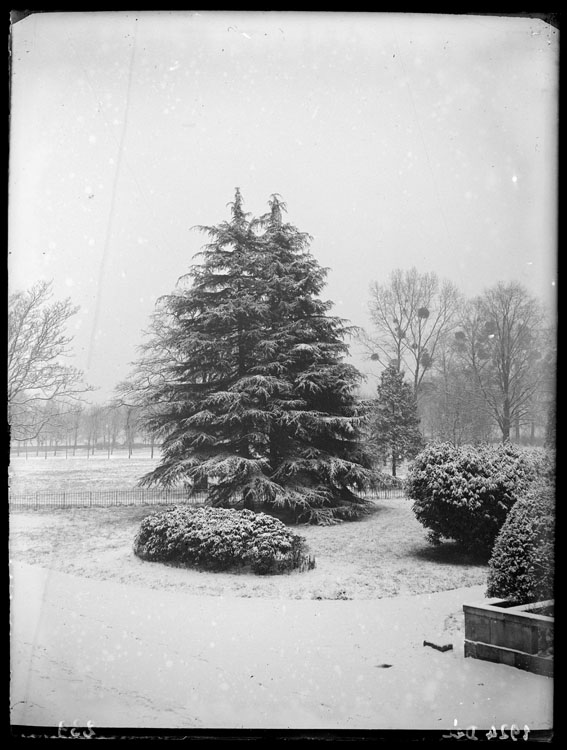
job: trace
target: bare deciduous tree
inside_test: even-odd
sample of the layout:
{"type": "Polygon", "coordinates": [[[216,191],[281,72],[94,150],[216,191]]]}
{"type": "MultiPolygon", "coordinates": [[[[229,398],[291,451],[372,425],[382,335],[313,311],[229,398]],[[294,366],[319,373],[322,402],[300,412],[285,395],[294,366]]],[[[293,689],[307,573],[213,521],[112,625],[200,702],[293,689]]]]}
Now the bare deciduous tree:
{"type": "Polygon", "coordinates": [[[431,368],[439,343],[444,335],[453,327],[460,298],[458,290],[451,282],[439,280],[435,273],[420,273],[413,267],[410,271],[394,270],[386,284],[374,283],[371,288],[370,314],[374,327],[373,334],[364,336],[364,342],[372,357],[386,367],[393,361],[398,363],[398,369],[407,371],[410,376],[416,399],[426,372],[431,368]]]}
{"type": "Polygon", "coordinates": [[[490,440],[495,427],[491,415],[487,412],[483,398],[471,368],[466,366],[459,354],[457,341],[450,335],[440,348],[433,371],[427,381],[421,401],[420,407],[422,422],[425,431],[433,438],[458,445],[465,443],[476,443],[490,440]]]}
{"type": "Polygon", "coordinates": [[[12,439],[17,441],[35,439],[44,429],[55,412],[59,419],[63,410],[72,408],[72,404],[91,388],[82,383],[82,371],[61,361],[70,354],[69,345],[72,339],[64,331],[67,322],[78,310],[69,299],[61,301],[52,301],[52,283],[40,281],[26,291],[13,293],[9,298],[8,331],[8,405],[12,439]],[[45,409],[47,403],[57,408],[45,409]]]}
{"type": "Polygon", "coordinates": [[[463,361],[472,371],[483,398],[485,407],[500,429],[503,442],[509,440],[512,426],[521,423],[528,416],[543,375],[540,363],[544,341],[544,313],[538,301],[530,296],[521,284],[500,282],[467,305],[462,322],[462,329],[456,333],[456,338],[463,361]]]}

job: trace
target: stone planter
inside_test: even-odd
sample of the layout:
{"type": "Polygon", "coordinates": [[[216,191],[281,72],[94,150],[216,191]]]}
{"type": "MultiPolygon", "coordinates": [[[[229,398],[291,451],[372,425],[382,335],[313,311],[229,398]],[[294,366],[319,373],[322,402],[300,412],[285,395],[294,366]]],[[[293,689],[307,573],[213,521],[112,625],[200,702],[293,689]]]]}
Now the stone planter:
{"type": "Polygon", "coordinates": [[[470,657],[504,664],[549,677],[553,677],[553,643],[554,617],[539,613],[553,608],[553,600],[521,605],[515,605],[508,601],[496,598],[486,600],[480,603],[463,605],[465,626],[464,656],[470,657]]]}

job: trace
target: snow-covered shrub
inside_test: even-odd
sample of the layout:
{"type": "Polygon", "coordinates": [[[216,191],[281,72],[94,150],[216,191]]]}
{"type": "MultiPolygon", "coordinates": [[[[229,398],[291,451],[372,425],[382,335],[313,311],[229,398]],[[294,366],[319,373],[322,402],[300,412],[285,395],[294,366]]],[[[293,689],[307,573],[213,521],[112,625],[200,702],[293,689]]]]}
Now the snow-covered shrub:
{"type": "Polygon", "coordinates": [[[507,598],[519,604],[535,602],[553,598],[554,578],[555,504],[555,486],[549,482],[536,482],[526,494],[518,500],[510,512],[497,537],[489,563],[487,596],[507,598]]]}
{"type": "Polygon", "coordinates": [[[455,446],[446,442],[428,445],[412,463],[406,481],[406,491],[413,504],[413,510],[417,518],[429,531],[429,540],[436,545],[444,538],[459,541],[464,550],[486,556],[490,554],[497,535],[511,507],[529,488],[532,482],[549,471],[550,459],[543,450],[522,448],[508,443],[503,445],[455,446]]]}
{"type": "Polygon", "coordinates": [[[207,507],[200,508],[178,507],[145,517],[134,541],[134,551],[140,558],[150,561],[169,562],[181,565],[196,566],[210,570],[224,570],[248,566],[257,574],[280,573],[296,568],[308,567],[305,542],[303,538],[290,532],[282,522],[266,514],[253,511],[207,507]]]}

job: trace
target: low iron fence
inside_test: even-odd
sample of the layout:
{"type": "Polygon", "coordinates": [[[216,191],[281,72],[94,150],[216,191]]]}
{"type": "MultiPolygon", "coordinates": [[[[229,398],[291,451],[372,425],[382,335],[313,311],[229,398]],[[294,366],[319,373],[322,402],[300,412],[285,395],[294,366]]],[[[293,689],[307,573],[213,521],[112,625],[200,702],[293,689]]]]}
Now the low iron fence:
{"type": "Polygon", "coordinates": [[[205,505],[208,493],[202,492],[189,496],[187,492],[182,490],[158,490],[132,489],[134,490],[86,491],[40,492],[30,493],[9,493],[9,503],[12,508],[34,508],[44,507],[59,508],[129,506],[154,505],[181,504],[205,505]]]}
{"type": "Polygon", "coordinates": [[[387,486],[367,491],[367,492],[360,496],[374,500],[405,497],[406,493],[402,483],[392,486],[387,486]]]}
{"type": "MultiPolygon", "coordinates": [[[[207,491],[201,491],[191,495],[182,489],[162,490],[156,489],[152,490],[139,488],[130,490],[90,491],[34,492],[9,493],[9,504],[11,508],[48,508],[107,507],[182,504],[195,505],[207,505],[207,491]]],[[[403,497],[405,493],[401,486],[391,486],[372,490],[364,494],[367,499],[377,500],[395,497],[403,497]]]]}

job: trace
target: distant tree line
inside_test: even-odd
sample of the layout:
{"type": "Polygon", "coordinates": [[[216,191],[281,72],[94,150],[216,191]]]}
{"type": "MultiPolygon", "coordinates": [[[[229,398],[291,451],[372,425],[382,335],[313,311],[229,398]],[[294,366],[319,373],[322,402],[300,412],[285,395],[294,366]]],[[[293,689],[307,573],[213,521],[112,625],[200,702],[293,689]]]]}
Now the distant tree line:
{"type": "Polygon", "coordinates": [[[42,428],[31,437],[12,442],[12,454],[20,456],[24,455],[85,456],[111,456],[117,451],[126,452],[129,458],[141,449],[153,457],[157,447],[155,435],[147,431],[142,422],[142,412],[140,407],[121,403],[118,399],[99,404],[75,403],[71,405],[46,404],[37,416],[42,428]]]}

